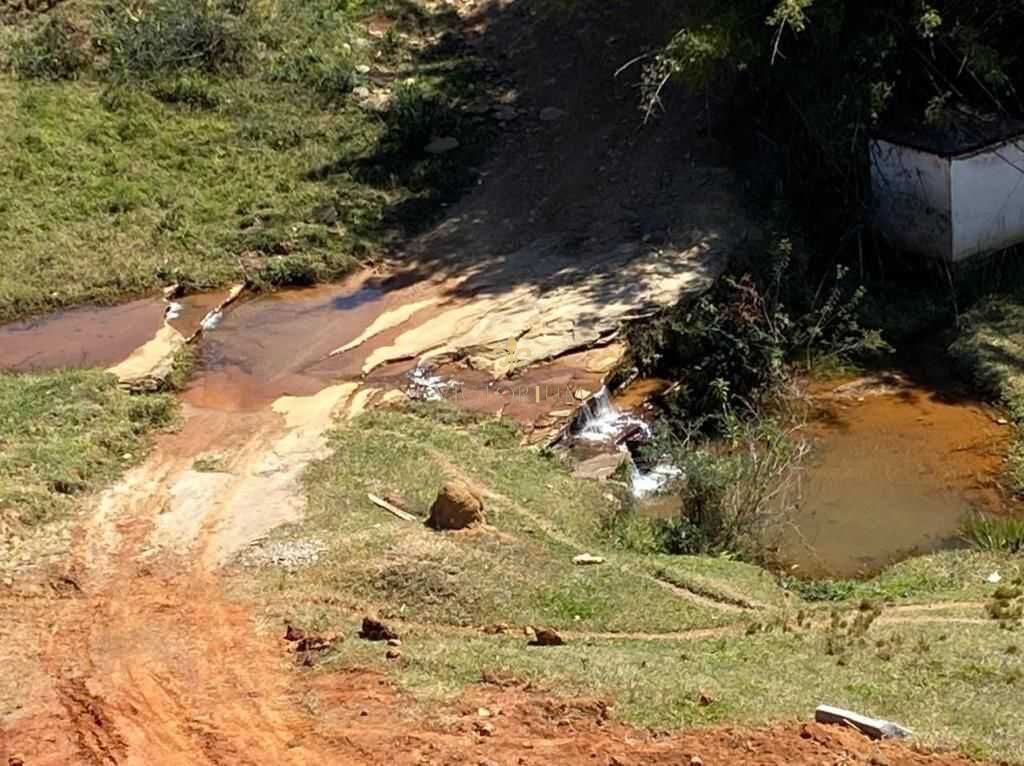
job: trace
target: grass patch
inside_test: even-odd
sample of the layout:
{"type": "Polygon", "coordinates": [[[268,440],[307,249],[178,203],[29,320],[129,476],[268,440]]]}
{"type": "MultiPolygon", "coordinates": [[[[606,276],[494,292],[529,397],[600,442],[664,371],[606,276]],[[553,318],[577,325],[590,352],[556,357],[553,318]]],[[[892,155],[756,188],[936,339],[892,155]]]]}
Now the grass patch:
{"type": "Polygon", "coordinates": [[[458,114],[485,86],[473,57],[457,45],[424,45],[451,23],[445,12],[406,14],[401,4],[312,0],[255,4],[156,0],[137,14],[108,13],[103,2],[70,4],[0,35],[0,174],[11,181],[0,188],[0,237],[9,243],[0,280],[0,321],[83,302],[110,302],[174,281],[205,289],[244,278],[262,286],[305,284],[337,278],[436,210],[439,198],[456,194],[466,179],[458,170],[475,160],[487,137],[458,114]],[[416,115],[417,136],[457,130],[461,149],[436,158],[409,144],[409,119],[400,106],[386,107],[396,90],[429,93],[428,102],[445,108],[416,115]],[[396,30],[388,46],[364,33],[360,20],[373,10],[393,16],[396,30]],[[382,161],[397,144],[407,147],[400,168],[382,161]],[[353,90],[360,87],[382,98],[378,107],[367,107],[353,90]]]}
{"type": "Polygon", "coordinates": [[[312,601],[303,617],[310,622],[344,620],[350,609],[369,610],[415,622],[454,626],[537,625],[576,630],[669,632],[735,621],[736,615],[700,606],[661,587],[635,558],[612,549],[602,536],[599,520],[610,504],[601,485],[573,481],[554,460],[518,446],[507,426],[489,420],[453,425],[407,413],[382,412],[368,414],[333,435],[334,455],[311,469],[308,475],[309,508],[303,522],[275,533],[277,542],[315,538],[327,548],[317,563],[290,574],[267,569],[252,581],[261,598],[269,598],[282,615],[312,601]],[[493,493],[485,500],[490,529],[452,535],[434,532],[420,524],[399,521],[367,502],[367,492],[397,498],[401,506],[424,517],[444,477],[460,474],[493,493]],[[582,568],[571,563],[573,556],[584,550],[607,557],[608,564],[582,568]],[[341,610],[323,606],[329,594],[343,594],[341,610]]]}
{"type": "Polygon", "coordinates": [[[175,415],[174,399],[167,395],[130,395],[118,389],[111,377],[98,371],[71,371],[37,375],[0,375],[0,522],[18,528],[32,528],[60,518],[74,507],[75,497],[103,486],[145,455],[147,431],[168,425],[175,415]]]}

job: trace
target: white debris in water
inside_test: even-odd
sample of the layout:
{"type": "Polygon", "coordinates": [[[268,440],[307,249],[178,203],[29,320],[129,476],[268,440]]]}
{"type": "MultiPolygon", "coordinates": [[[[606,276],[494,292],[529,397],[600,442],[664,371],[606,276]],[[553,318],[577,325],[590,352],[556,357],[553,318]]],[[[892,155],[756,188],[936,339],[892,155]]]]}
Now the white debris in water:
{"type": "Polygon", "coordinates": [[[245,550],[240,557],[241,563],[245,565],[262,567],[271,566],[278,566],[290,571],[316,563],[321,555],[326,549],[326,544],[316,539],[308,540],[278,541],[267,543],[257,543],[245,550]]]}
{"type": "Polygon", "coordinates": [[[185,308],[182,303],[176,302],[170,302],[165,311],[165,317],[167,321],[178,319],[185,308]]]}
{"type": "Polygon", "coordinates": [[[407,376],[410,382],[406,392],[410,399],[425,401],[439,401],[446,398],[447,393],[458,389],[460,385],[458,381],[445,379],[433,372],[433,368],[418,366],[409,372],[407,376]]]}
{"type": "Polygon", "coordinates": [[[639,499],[651,496],[661,491],[671,482],[682,477],[684,473],[678,467],[667,463],[655,465],[649,472],[634,468],[631,480],[633,496],[639,499]]]}
{"type": "Polygon", "coordinates": [[[204,331],[208,331],[217,327],[222,320],[224,315],[223,312],[218,310],[219,311],[214,311],[206,315],[201,322],[201,326],[204,331]]]}
{"type": "Polygon", "coordinates": [[[611,401],[607,389],[603,387],[580,408],[573,431],[576,439],[588,442],[611,442],[631,428],[638,427],[646,439],[651,437],[651,427],[643,420],[630,413],[618,410],[611,401]]]}

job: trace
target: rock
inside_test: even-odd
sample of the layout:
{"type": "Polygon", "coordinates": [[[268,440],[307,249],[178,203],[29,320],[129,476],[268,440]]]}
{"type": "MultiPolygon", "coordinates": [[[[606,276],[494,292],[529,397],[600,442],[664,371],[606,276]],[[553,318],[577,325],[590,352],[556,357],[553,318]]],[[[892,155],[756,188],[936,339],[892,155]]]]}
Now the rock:
{"type": "Polygon", "coordinates": [[[385,657],[389,660],[396,660],[401,658],[402,654],[400,650],[396,649],[389,649],[386,653],[385,657]]]}
{"type": "Polygon", "coordinates": [[[565,644],[564,640],[557,631],[545,628],[534,628],[535,637],[530,643],[530,645],[537,646],[560,646],[565,644]]]}
{"type": "Polygon", "coordinates": [[[184,291],[182,287],[179,283],[174,283],[164,287],[162,291],[164,299],[168,301],[174,300],[182,295],[184,291]]]}
{"type": "Polygon", "coordinates": [[[485,519],[482,497],[465,482],[461,480],[450,480],[444,484],[430,510],[427,526],[437,530],[458,530],[484,523],[485,519]]]}
{"type": "Polygon", "coordinates": [[[707,692],[703,690],[701,690],[698,695],[697,700],[698,705],[704,707],[709,706],[714,703],[715,700],[713,696],[707,692]]]}
{"type": "Polygon", "coordinates": [[[545,107],[540,111],[539,116],[540,120],[546,122],[551,122],[559,120],[566,116],[566,112],[564,110],[554,107],[545,107]]]}
{"type": "Polygon", "coordinates": [[[603,564],[606,560],[602,557],[591,555],[593,554],[585,553],[575,556],[572,561],[576,565],[585,566],[603,564]]]}
{"type": "Polygon", "coordinates": [[[364,64],[360,64],[355,67],[355,71],[360,74],[368,74],[370,71],[370,67],[364,64]]]}
{"type": "Polygon", "coordinates": [[[485,721],[474,721],[474,730],[481,736],[488,737],[492,736],[495,732],[495,728],[493,724],[485,721]]]}
{"type": "Polygon", "coordinates": [[[374,618],[368,616],[363,618],[359,637],[371,641],[387,641],[399,638],[398,634],[387,626],[382,622],[374,618]]]}
{"type": "Polygon", "coordinates": [[[387,639],[387,643],[389,646],[396,647],[401,646],[401,640],[397,638],[387,639]]]}
{"type": "Polygon", "coordinates": [[[442,154],[451,151],[459,147],[459,141],[454,137],[447,136],[434,139],[426,146],[426,152],[433,155],[442,154]]]}
{"type": "Polygon", "coordinates": [[[690,766],[704,766],[703,760],[699,756],[695,755],[690,758],[690,766]]]}
{"type": "Polygon", "coordinates": [[[494,109],[494,117],[500,121],[510,121],[516,119],[519,115],[518,111],[515,108],[507,106],[502,106],[494,109]]]}
{"type": "Polygon", "coordinates": [[[575,390],[573,394],[574,398],[578,401],[584,401],[588,399],[593,396],[593,392],[583,388],[580,388],[575,390]]]}
{"type": "Polygon", "coordinates": [[[369,88],[365,86],[359,86],[353,89],[352,94],[355,98],[362,99],[369,97],[372,94],[369,88]]]}
{"type": "Polygon", "coordinates": [[[893,722],[873,718],[845,709],[824,705],[820,705],[815,712],[815,721],[822,724],[844,725],[857,729],[862,733],[874,739],[899,738],[910,736],[911,731],[893,722]]]}
{"type": "Polygon", "coordinates": [[[286,633],[282,639],[291,642],[296,642],[302,640],[305,636],[305,631],[296,627],[289,623],[286,627],[286,633]]]}
{"type": "Polygon", "coordinates": [[[612,477],[622,464],[630,459],[628,451],[616,451],[611,453],[600,454],[582,461],[574,468],[573,473],[574,478],[598,481],[606,481],[612,477]]]}
{"type": "Polygon", "coordinates": [[[481,707],[477,709],[477,713],[478,717],[483,718],[488,718],[492,716],[491,711],[485,707],[481,707]]]}

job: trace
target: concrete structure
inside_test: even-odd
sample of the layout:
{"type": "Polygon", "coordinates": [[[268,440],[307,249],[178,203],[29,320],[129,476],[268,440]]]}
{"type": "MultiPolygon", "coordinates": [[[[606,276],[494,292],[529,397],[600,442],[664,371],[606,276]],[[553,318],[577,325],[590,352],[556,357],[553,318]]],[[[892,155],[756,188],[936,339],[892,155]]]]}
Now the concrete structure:
{"type": "Polygon", "coordinates": [[[973,142],[944,138],[913,139],[888,137],[872,139],[870,146],[873,221],[878,232],[893,245],[908,251],[939,258],[955,264],[978,254],[999,250],[1024,241],[1024,133],[1016,132],[1010,137],[973,142]]]}

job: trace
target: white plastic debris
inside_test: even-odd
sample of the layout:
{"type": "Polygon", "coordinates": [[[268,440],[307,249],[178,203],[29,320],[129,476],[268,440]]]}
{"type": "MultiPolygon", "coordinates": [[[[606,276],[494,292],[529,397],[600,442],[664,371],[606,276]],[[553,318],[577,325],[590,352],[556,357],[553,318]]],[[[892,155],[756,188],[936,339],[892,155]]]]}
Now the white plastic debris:
{"type": "Polygon", "coordinates": [[[1002,575],[998,572],[993,572],[986,578],[986,582],[992,584],[999,584],[1002,580],[1002,575]]]}

